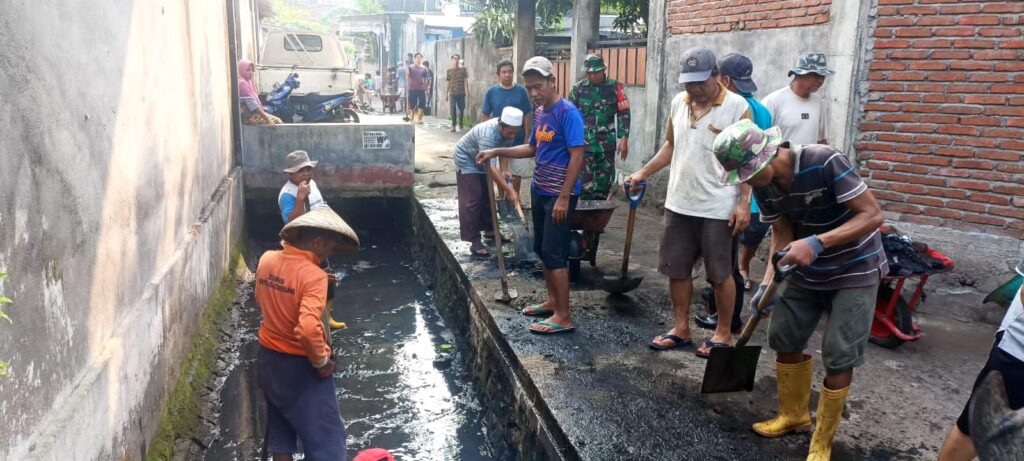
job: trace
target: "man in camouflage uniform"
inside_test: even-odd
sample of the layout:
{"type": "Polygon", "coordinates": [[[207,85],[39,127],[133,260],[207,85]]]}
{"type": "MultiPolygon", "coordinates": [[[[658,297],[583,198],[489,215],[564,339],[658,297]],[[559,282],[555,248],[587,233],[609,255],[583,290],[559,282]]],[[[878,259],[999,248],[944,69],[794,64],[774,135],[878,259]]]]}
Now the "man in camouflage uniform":
{"type": "Polygon", "coordinates": [[[605,64],[600,56],[591,54],[586,57],[584,64],[586,78],[573,85],[569,99],[579,110],[583,116],[585,125],[585,139],[587,146],[586,159],[587,163],[583,178],[582,200],[602,200],[607,198],[615,181],[615,156],[616,150],[624,161],[628,156],[628,135],[630,123],[630,111],[628,99],[621,84],[607,77],[605,64]]]}

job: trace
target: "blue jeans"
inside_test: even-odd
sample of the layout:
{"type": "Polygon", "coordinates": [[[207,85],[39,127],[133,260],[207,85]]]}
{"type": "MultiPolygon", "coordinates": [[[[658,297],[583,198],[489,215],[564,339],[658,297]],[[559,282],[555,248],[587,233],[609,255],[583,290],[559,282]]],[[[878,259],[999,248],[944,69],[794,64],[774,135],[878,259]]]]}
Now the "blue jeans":
{"type": "Polygon", "coordinates": [[[265,397],[267,408],[267,429],[268,449],[273,454],[297,453],[298,447],[297,440],[301,440],[306,459],[313,461],[347,461],[346,433],[337,400],[333,378],[320,379],[306,357],[280,353],[261,346],[259,350],[257,370],[259,385],[265,397]]]}

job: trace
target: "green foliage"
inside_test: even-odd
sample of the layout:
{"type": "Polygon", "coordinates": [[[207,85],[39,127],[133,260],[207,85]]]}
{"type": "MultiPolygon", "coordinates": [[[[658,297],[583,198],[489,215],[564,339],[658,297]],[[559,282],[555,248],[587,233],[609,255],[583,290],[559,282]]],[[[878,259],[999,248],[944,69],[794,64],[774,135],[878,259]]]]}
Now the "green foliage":
{"type": "Polygon", "coordinates": [[[330,32],[329,28],[322,22],[313,17],[306,12],[287,3],[283,0],[270,0],[274,12],[273,16],[264,19],[265,24],[287,29],[297,29],[308,30],[318,32],[330,32]]]}
{"type": "Polygon", "coordinates": [[[646,38],[648,30],[647,18],[649,17],[649,1],[645,0],[602,0],[601,3],[602,12],[607,11],[618,15],[613,24],[616,29],[625,34],[634,35],[646,38]]]}
{"type": "MultiPolygon", "coordinates": [[[[516,30],[515,21],[515,0],[468,0],[468,4],[479,10],[477,21],[473,27],[473,35],[482,42],[489,41],[498,46],[511,46],[516,30]]],[[[572,8],[572,0],[542,0],[537,2],[537,16],[539,20],[541,30],[551,29],[561,25],[566,15],[572,8]]]]}

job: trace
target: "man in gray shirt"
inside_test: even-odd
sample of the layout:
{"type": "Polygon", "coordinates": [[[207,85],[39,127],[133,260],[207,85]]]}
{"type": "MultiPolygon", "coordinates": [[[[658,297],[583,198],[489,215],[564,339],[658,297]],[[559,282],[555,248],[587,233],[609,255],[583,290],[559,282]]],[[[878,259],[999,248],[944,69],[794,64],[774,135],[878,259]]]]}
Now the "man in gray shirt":
{"type": "MultiPolygon", "coordinates": [[[[777,353],[776,368],[779,402],[778,417],[753,425],[754,432],[766,437],[776,437],[792,432],[806,432],[812,428],[808,410],[813,372],[813,357],[804,353],[807,343],[823,314],[828,313],[821,349],[826,375],[820,394],[808,460],[829,460],[832,443],[852,380],[853,368],[863,363],[880,279],[889,271],[879,232],[884,217],[877,202],[845,155],[828,145],[801,146],[784,142],[777,126],[763,131],[750,120],[743,120],[724,129],[714,140],[713,151],[725,171],[723,184],[749,183],[760,207],[760,220],[773,224],[771,254],[783,249],[785,254],[778,263],[780,267],[795,266],[794,272],[779,289],[769,329],[769,345],[777,353]]],[[[751,301],[754,307],[766,290],[762,285],[751,301]]]]}
{"type": "Polygon", "coordinates": [[[481,232],[487,238],[494,239],[494,231],[489,201],[487,173],[512,202],[518,202],[518,194],[506,181],[498,169],[497,159],[493,159],[486,165],[477,164],[476,159],[479,152],[502,147],[510,147],[522,127],[524,115],[518,108],[506,107],[499,118],[488,120],[477,125],[458,141],[455,147],[453,158],[457,171],[457,188],[459,208],[460,236],[462,240],[471,243],[470,252],[473,256],[488,257],[489,253],[481,240],[481,232]]]}

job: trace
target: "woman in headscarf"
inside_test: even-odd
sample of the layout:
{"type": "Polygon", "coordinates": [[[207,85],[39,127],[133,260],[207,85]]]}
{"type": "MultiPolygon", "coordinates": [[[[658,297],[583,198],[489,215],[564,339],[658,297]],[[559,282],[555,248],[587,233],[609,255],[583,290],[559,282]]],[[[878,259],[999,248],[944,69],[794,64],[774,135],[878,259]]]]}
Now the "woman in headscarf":
{"type": "Polygon", "coordinates": [[[246,59],[238,60],[237,66],[240,110],[243,123],[253,125],[262,125],[273,126],[282,122],[279,118],[267,113],[264,109],[260,100],[253,78],[255,71],[254,63],[246,59]]]}

